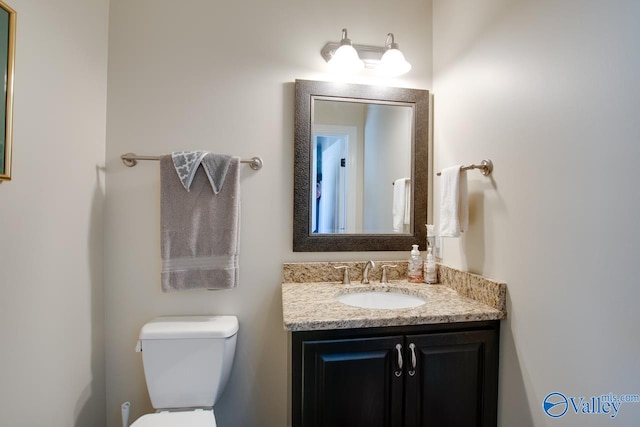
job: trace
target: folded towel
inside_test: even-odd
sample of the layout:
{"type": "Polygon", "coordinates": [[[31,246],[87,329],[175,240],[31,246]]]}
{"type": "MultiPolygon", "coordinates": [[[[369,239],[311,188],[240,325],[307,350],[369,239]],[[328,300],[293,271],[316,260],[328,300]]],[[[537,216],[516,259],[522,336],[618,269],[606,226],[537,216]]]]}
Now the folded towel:
{"type": "Polygon", "coordinates": [[[202,165],[204,169],[215,194],[218,194],[222,187],[232,156],[209,153],[205,151],[184,151],[180,152],[173,152],[171,155],[175,169],[185,189],[189,192],[194,177],[200,165],[202,165]]]}
{"type": "Polygon", "coordinates": [[[393,225],[393,231],[399,233],[404,233],[410,231],[408,230],[411,219],[411,183],[410,178],[402,178],[394,181],[392,213],[393,225]]]}
{"type": "Polygon", "coordinates": [[[226,155],[207,153],[203,159],[201,164],[203,166],[212,188],[215,194],[218,194],[222,189],[228,169],[233,158],[232,156],[226,155]]]}
{"type": "Polygon", "coordinates": [[[462,165],[458,165],[452,167],[446,168],[442,171],[441,176],[440,213],[440,236],[445,237],[457,237],[468,228],[468,195],[466,171],[461,170],[462,165]]]}
{"type": "MultiPolygon", "coordinates": [[[[209,154],[199,159],[204,167],[196,170],[191,177],[187,177],[189,191],[185,191],[183,182],[174,165],[174,161],[171,155],[161,156],[160,165],[161,189],[161,220],[162,290],[166,292],[189,289],[229,289],[238,285],[239,226],[240,210],[239,157],[230,157],[224,175],[217,170],[210,169],[216,164],[220,165],[226,162],[216,160],[208,161],[209,154]],[[215,186],[208,178],[216,177],[215,186]],[[216,195],[216,185],[219,190],[216,195]]],[[[190,163],[198,161],[197,156],[190,163]]],[[[185,175],[191,174],[185,168],[185,175]]]]}
{"type": "Polygon", "coordinates": [[[207,153],[204,151],[184,151],[180,152],[173,152],[171,156],[174,166],[182,184],[187,191],[190,191],[190,187],[193,179],[203,158],[207,153]]]}

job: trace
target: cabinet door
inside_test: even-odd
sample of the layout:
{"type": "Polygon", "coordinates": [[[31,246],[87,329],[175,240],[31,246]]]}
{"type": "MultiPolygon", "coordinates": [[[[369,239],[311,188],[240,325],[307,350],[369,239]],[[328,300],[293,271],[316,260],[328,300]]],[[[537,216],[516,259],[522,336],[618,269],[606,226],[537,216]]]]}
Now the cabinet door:
{"type": "Polygon", "coordinates": [[[496,427],[498,343],[497,331],[492,330],[407,336],[407,357],[405,409],[406,427],[496,427]],[[413,362],[412,357],[415,353],[415,372],[411,375],[413,362]]]}
{"type": "Polygon", "coordinates": [[[402,424],[402,403],[403,391],[402,354],[403,336],[392,337],[336,340],[310,341],[303,341],[303,361],[302,426],[307,427],[395,427],[402,424]]]}

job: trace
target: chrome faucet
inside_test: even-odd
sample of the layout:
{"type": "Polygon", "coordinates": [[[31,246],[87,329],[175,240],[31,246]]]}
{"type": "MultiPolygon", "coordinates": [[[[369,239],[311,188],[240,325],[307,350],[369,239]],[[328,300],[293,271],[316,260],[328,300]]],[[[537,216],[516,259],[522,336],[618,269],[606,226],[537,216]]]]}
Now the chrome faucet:
{"type": "Polygon", "coordinates": [[[387,268],[391,268],[396,267],[398,266],[395,264],[385,264],[381,266],[382,270],[382,274],[381,283],[386,284],[388,284],[389,283],[387,275],[387,268]]]}
{"type": "Polygon", "coordinates": [[[371,268],[375,268],[376,265],[375,265],[374,261],[370,260],[365,264],[365,265],[362,276],[362,284],[369,284],[370,282],[368,276],[370,267],[371,268]]]}
{"type": "Polygon", "coordinates": [[[339,266],[334,266],[334,269],[343,269],[344,271],[343,275],[343,279],[342,283],[345,284],[350,284],[349,267],[348,265],[343,265],[339,266]]]}

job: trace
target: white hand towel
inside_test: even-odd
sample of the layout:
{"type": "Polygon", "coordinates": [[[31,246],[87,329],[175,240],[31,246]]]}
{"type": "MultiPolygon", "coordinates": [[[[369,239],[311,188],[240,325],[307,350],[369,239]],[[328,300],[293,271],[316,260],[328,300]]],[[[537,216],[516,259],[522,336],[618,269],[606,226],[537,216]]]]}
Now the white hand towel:
{"type": "Polygon", "coordinates": [[[447,168],[442,171],[441,176],[440,213],[440,236],[445,237],[459,237],[461,232],[468,230],[468,196],[466,171],[461,170],[462,165],[459,165],[447,168]]]}
{"type": "Polygon", "coordinates": [[[411,183],[410,178],[402,178],[395,181],[394,182],[392,213],[393,223],[393,230],[398,233],[409,232],[406,226],[410,224],[411,204],[411,183]]]}

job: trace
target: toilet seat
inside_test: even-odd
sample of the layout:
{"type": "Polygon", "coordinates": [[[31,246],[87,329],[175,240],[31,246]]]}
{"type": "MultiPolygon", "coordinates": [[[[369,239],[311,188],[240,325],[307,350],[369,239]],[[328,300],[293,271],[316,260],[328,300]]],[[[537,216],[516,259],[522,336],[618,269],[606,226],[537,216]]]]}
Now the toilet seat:
{"type": "Polygon", "coordinates": [[[167,411],[144,415],[136,420],[130,427],[183,427],[187,426],[192,427],[216,427],[216,421],[212,410],[195,409],[195,410],[175,412],[169,412],[167,411]]]}

